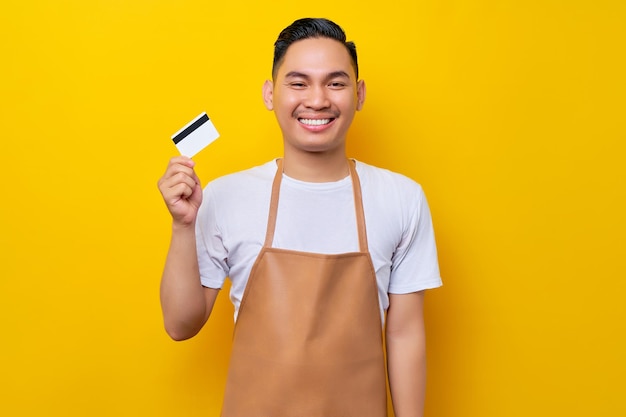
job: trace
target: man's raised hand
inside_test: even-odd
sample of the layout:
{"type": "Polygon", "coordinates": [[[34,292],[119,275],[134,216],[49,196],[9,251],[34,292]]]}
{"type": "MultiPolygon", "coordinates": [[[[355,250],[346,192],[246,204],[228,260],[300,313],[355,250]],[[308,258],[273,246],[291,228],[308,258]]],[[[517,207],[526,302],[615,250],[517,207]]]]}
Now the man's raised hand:
{"type": "Polygon", "coordinates": [[[178,156],[171,159],[165,172],[158,182],[158,187],[175,224],[181,226],[189,226],[195,223],[198,210],[202,201],[202,190],[200,181],[194,170],[195,164],[193,160],[184,156],[178,156]]]}

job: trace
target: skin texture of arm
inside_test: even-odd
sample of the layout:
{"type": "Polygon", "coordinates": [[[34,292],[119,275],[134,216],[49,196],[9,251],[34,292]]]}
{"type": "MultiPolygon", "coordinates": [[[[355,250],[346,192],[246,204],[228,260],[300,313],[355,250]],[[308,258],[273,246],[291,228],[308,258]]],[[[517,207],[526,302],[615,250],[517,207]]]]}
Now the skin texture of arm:
{"type": "Polygon", "coordinates": [[[162,277],[160,291],[162,309],[165,328],[171,338],[178,341],[188,339],[196,335],[207,321],[219,292],[218,289],[202,287],[198,270],[195,242],[195,233],[192,226],[178,231],[174,225],[169,249],[162,277]]]}
{"type": "Polygon", "coordinates": [[[193,170],[194,164],[191,159],[184,157],[176,157],[171,160],[165,173],[159,181],[158,186],[172,218],[172,236],[161,281],[160,294],[165,329],[173,340],[185,340],[197,334],[209,317],[219,290],[202,287],[200,280],[196,251],[195,232],[195,223],[197,212],[202,200],[202,191],[199,180],[193,170]]]}
{"type": "Polygon", "coordinates": [[[426,358],[425,331],[423,317],[423,307],[424,291],[407,294],[390,294],[390,304],[387,315],[386,334],[388,368],[390,389],[394,410],[396,417],[423,417],[426,380],[426,358]]]}

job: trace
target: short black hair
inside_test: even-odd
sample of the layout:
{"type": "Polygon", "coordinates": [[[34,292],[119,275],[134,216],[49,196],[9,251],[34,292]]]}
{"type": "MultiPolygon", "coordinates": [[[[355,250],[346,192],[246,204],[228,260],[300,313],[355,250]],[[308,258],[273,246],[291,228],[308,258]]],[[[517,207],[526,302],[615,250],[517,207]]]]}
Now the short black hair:
{"type": "Polygon", "coordinates": [[[357,79],[358,79],[358,64],[356,46],[353,41],[346,41],[346,35],[343,29],[338,25],[332,21],[324,18],[303,18],[297,20],[282,30],[274,44],[274,54],[272,72],[272,76],[275,77],[278,69],[283,60],[289,46],[297,41],[309,38],[329,38],[341,42],[346,48],[351,58],[357,79]]]}

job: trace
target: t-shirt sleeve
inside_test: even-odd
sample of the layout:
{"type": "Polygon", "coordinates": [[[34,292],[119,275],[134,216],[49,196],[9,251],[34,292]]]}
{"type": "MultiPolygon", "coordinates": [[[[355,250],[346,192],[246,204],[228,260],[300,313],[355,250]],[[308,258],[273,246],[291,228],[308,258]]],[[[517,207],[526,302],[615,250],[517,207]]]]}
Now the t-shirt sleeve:
{"type": "Polygon", "coordinates": [[[215,199],[215,197],[209,185],[204,191],[203,201],[199,210],[196,225],[196,246],[200,276],[202,285],[211,288],[222,288],[225,280],[229,272],[229,268],[227,262],[228,256],[227,251],[223,244],[222,237],[217,221],[215,199]]]}
{"type": "Polygon", "coordinates": [[[404,217],[405,221],[402,238],[393,256],[388,293],[403,294],[439,287],[443,284],[440,275],[433,225],[430,210],[425,196],[421,187],[415,183],[416,189],[405,195],[410,196],[407,206],[409,210],[404,217]]]}

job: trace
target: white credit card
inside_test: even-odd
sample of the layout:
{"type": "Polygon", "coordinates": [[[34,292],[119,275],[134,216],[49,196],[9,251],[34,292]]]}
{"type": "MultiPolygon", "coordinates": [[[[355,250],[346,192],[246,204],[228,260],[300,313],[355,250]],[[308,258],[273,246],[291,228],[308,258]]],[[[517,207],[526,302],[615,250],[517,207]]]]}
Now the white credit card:
{"type": "Polygon", "coordinates": [[[181,154],[188,157],[192,157],[220,136],[207,114],[203,112],[173,135],[171,138],[181,154]]]}

